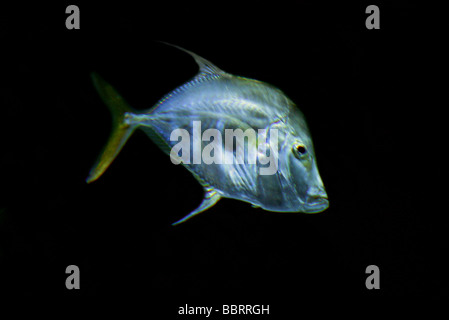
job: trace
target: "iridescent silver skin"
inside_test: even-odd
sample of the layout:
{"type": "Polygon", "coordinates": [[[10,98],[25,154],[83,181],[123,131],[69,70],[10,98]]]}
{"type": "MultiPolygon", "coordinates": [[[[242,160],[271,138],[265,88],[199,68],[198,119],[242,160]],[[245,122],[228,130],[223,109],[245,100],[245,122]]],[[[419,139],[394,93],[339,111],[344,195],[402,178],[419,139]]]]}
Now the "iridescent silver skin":
{"type": "MultiPolygon", "coordinates": [[[[178,142],[169,140],[172,131],[179,128],[185,129],[192,135],[192,121],[201,121],[202,129],[215,128],[225,137],[224,130],[240,128],[244,131],[249,128],[258,129],[278,129],[278,171],[272,175],[260,175],[260,162],[253,164],[183,164],[194,176],[205,189],[205,197],[200,206],[188,215],[174,224],[178,224],[211,207],[222,197],[240,200],[269,211],[316,213],[327,209],[329,205],[326,192],[318,170],[312,140],[303,115],[291,100],[278,89],[266,83],[229,74],[221,70],[210,62],[187,50],[177,47],[191,55],[199,65],[200,71],[194,78],[167,95],[152,108],[144,112],[126,111],[122,121],[129,132],[112,154],[112,159],[107,163],[98,163],[92,170],[88,182],[98,178],[117,154],[124,143],[133,130],[140,128],[159,146],[167,153],[178,142]]],[[[102,79],[94,75],[94,81],[100,94],[108,105],[101,88],[108,86],[102,79]]]]}

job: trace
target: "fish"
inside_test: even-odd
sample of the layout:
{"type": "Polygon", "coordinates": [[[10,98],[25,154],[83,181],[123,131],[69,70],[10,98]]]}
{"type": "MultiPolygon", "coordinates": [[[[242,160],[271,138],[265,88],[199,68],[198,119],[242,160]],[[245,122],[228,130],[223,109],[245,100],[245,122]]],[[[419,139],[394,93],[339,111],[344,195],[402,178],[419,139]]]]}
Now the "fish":
{"type": "MultiPolygon", "coordinates": [[[[140,129],[165,153],[170,156],[173,163],[179,163],[191,172],[204,189],[204,199],[198,207],[183,218],[172,224],[177,225],[211,208],[222,198],[229,198],[249,203],[254,207],[273,212],[290,212],[317,213],[326,210],[329,206],[328,196],[319,173],[312,139],[304,116],[295,103],[291,100],[278,88],[265,82],[227,73],[209,61],[186,49],[172,44],[167,44],[190,55],[198,65],[199,71],[194,77],[167,94],[150,108],[143,111],[132,109],[114,88],[95,72],[90,73],[93,83],[100,97],[112,113],[112,130],[109,139],[86,179],[87,183],[91,183],[99,178],[117,156],[126,142],[135,130],[140,129]],[[180,134],[173,139],[174,132],[182,132],[186,135],[193,135],[205,128],[216,130],[214,137],[215,146],[220,146],[218,134],[226,137],[228,130],[239,130],[247,132],[257,131],[256,142],[248,138],[242,142],[247,150],[254,150],[259,160],[250,162],[249,152],[238,153],[236,149],[224,147],[220,152],[214,149],[214,154],[228,157],[235,162],[225,163],[217,161],[210,163],[193,161],[173,151],[179,143],[180,134]],[[276,155],[273,172],[262,174],[267,167],[269,156],[276,155]],[[198,130],[198,123],[202,128],[198,130]]],[[[203,137],[194,137],[190,150],[184,147],[183,153],[206,151],[208,140],[203,137]]]]}

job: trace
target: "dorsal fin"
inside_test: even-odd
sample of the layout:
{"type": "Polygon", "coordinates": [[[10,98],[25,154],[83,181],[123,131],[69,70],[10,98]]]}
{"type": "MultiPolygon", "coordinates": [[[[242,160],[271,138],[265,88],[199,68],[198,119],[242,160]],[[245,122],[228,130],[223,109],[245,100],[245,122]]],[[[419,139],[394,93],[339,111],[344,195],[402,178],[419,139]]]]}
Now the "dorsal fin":
{"type": "Polygon", "coordinates": [[[169,46],[175,47],[176,48],[184,52],[185,52],[194,58],[199,67],[199,72],[198,76],[215,75],[223,75],[228,74],[216,66],[211,62],[192,52],[179,46],[165,42],[161,41],[158,41],[169,46]]]}

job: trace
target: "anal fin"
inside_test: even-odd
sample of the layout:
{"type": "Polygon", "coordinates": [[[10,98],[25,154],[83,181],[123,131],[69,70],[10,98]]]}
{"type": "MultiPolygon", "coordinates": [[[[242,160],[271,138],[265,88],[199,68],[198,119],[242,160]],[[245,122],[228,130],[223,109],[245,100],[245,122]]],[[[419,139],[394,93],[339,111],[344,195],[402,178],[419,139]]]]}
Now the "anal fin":
{"type": "Polygon", "coordinates": [[[219,201],[221,197],[214,189],[210,188],[211,189],[206,189],[204,198],[200,206],[189,214],[183,218],[172,224],[174,226],[179,224],[206,210],[215,205],[215,203],[219,201]]]}

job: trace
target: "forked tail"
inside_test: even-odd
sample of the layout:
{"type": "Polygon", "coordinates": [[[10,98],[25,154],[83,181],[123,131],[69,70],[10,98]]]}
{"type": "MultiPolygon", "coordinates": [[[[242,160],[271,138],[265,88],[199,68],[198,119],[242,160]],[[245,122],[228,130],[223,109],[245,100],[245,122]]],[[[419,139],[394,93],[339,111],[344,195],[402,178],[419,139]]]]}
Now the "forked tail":
{"type": "Polygon", "coordinates": [[[126,113],[133,113],[133,111],[120,95],[115,90],[111,85],[106,82],[96,73],[92,73],[91,76],[94,84],[101,98],[109,109],[112,115],[112,131],[108,141],[99,157],[90,172],[86,182],[90,183],[98,179],[106,170],[118,154],[130,136],[137,127],[137,125],[131,125],[125,122],[126,113]]]}

